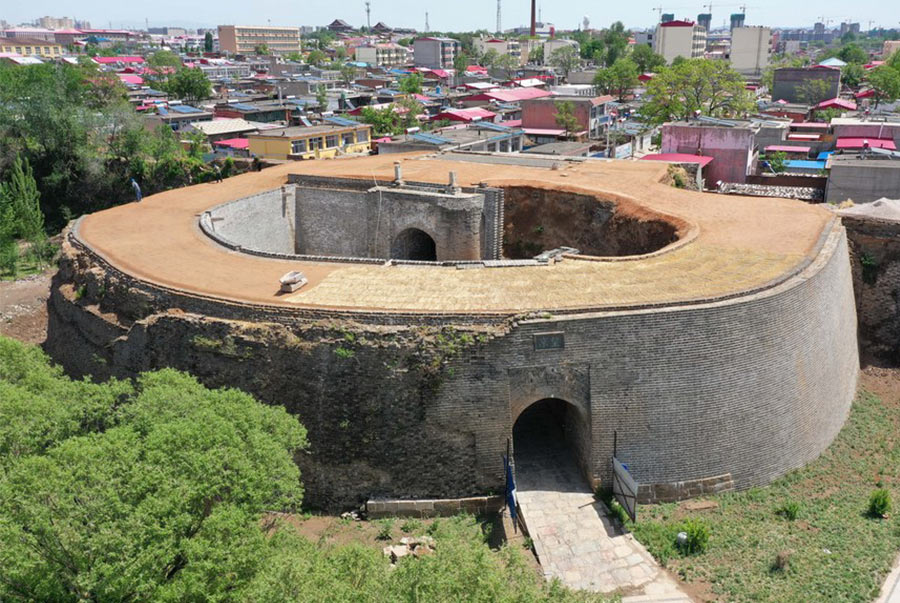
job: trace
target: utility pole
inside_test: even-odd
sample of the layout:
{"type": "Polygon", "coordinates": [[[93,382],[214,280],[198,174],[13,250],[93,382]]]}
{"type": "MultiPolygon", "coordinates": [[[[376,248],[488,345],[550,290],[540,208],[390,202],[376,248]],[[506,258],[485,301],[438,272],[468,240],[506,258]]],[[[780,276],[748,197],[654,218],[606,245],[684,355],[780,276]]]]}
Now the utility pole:
{"type": "Polygon", "coordinates": [[[427,11],[425,13],[425,32],[429,32],[430,30],[429,19],[429,15],[427,11]]]}
{"type": "Polygon", "coordinates": [[[365,7],[367,22],[367,28],[369,31],[370,34],[371,32],[370,9],[370,7],[371,1],[367,0],[365,2],[365,7]]]}

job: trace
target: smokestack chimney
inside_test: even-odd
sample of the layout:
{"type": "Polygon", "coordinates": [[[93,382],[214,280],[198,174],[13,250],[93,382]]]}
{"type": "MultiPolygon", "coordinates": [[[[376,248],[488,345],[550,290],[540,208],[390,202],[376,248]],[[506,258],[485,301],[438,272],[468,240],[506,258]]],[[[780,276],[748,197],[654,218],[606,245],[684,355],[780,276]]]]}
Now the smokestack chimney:
{"type": "Polygon", "coordinates": [[[530,31],[530,35],[532,38],[536,36],[536,0],[531,0],[531,16],[530,31]]]}

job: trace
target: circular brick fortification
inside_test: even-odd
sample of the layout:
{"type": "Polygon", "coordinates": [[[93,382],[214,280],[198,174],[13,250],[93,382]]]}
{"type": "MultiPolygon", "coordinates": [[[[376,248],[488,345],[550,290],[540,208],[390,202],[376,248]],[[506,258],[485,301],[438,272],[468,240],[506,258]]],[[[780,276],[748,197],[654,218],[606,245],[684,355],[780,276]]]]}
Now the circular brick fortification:
{"type": "MultiPolygon", "coordinates": [[[[731,487],[760,485],[818,456],[839,431],[853,398],[858,363],[851,277],[843,228],[813,210],[775,200],[747,201],[728,197],[734,212],[700,211],[712,196],[677,192],[673,203],[684,201],[684,232],[697,228],[690,243],[648,258],[610,263],[571,259],[552,266],[472,271],[441,267],[395,267],[381,273],[394,288],[347,291],[345,304],[333,304],[341,283],[367,283],[370,267],[309,264],[311,290],[292,300],[276,295],[274,279],[263,277],[255,290],[253,270],[279,276],[292,263],[239,255],[212,244],[196,227],[197,210],[189,207],[195,238],[183,238],[173,225],[171,244],[209,271],[190,273],[191,283],[181,283],[168,249],[131,251],[136,239],[110,234],[99,213],[66,235],[62,266],[52,293],[47,348],[71,373],[128,376],[165,365],[190,371],[210,386],[238,386],[297,414],[310,430],[311,451],[299,458],[311,504],[337,507],[374,496],[449,497],[496,491],[504,484],[501,458],[518,416],[533,403],[548,398],[562,399],[577,409],[567,427],[586,477],[601,483],[609,479],[613,442],[641,485],[644,500],[678,498],[731,487]],[[745,203],[792,214],[792,224],[759,231],[745,203]],[[765,237],[807,220],[802,241],[765,241],[765,237]],[[502,297],[484,289],[481,308],[467,297],[494,277],[502,297]],[[459,286],[432,301],[428,277],[459,286]],[[747,211],[742,237],[728,237],[729,221],[742,211],[747,211]],[[234,270],[231,282],[222,282],[207,256],[234,270]],[[405,300],[404,279],[421,292],[421,307],[405,300]],[[382,307],[367,301],[382,294],[382,307]],[[532,291],[544,285],[559,291],[532,291]]],[[[675,210],[665,203],[667,191],[650,183],[660,213],[675,210]]],[[[549,188],[526,169],[518,183],[549,188]]],[[[204,185],[209,207],[222,202],[213,186],[204,185]]],[[[653,180],[655,173],[625,170],[627,178],[653,180]]],[[[161,218],[151,204],[144,229],[161,218]]],[[[243,197],[261,188],[258,182],[237,193],[243,197]]],[[[618,194],[633,199],[639,191],[633,187],[618,194]]],[[[591,175],[572,171],[572,180],[591,175]]]]}

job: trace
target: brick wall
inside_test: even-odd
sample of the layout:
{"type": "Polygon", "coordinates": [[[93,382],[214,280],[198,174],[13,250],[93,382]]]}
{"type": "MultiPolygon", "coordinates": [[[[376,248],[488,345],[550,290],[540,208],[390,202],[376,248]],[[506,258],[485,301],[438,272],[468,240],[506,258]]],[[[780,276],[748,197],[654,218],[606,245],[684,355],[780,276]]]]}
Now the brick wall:
{"type": "Polygon", "coordinates": [[[614,436],[618,441],[618,453],[649,496],[686,495],[723,483],[726,474],[737,489],[762,484],[815,458],[831,442],[845,420],[855,389],[857,368],[856,321],[846,238],[840,226],[825,235],[812,261],[791,278],[755,293],[681,306],[524,317],[423,316],[383,313],[319,312],[229,303],[165,290],[134,281],[67,237],[50,301],[47,349],[70,373],[126,376],[167,365],[192,372],[207,385],[241,387],[268,403],[282,404],[307,425],[312,449],[298,457],[310,504],[328,509],[353,505],[371,497],[424,498],[465,497],[503,489],[502,455],[518,414],[542,398],[560,398],[577,408],[567,427],[595,484],[609,481],[614,436]]]}

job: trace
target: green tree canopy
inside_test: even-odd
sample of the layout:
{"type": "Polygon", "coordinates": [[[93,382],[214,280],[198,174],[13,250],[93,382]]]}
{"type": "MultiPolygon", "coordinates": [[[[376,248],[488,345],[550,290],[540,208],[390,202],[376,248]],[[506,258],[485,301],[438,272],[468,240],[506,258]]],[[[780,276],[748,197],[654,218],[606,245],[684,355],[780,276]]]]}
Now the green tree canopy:
{"type": "Polygon", "coordinates": [[[841,82],[846,85],[852,88],[857,88],[863,80],[865,76],[865,69],[859,63],[849,63],[841,69],[841,82]]]}
{"type": "Polygon", "coordinates": [[[166,87],[167,92],[175,96],[188,102],[194,102],[208,98],[212,95],[212,87],[210,82],[201,69],[190,67],[183,67],[179,69],[170,77],[166,87]]]}
{"type": "Polygon", "coordinates": [[[580,58],[578,48],[568,45],[563,47],[555,49],[550,55],[549,60],[549,64],[556,70],[562,73],[563,77],[568,78],[569,73],[580,64],[580,58]]]}
{"type": "Polygon", "coordinates": [[[320,50],[313,50],[308,53],[306,59],[307,63],[314,66],[319,66],[325,62],[327,58],[326,54],[320,50]]]}
{"type": "Polygon", "coordinates": [[[570,101],[556,101],[554,104],[556,109],[555,118],[556,124],[565,131],[565,137],[568,139],[573,132],[577,132],[580,127],[575,111],[575,105],[570,101]]]}
{"type": "Polygon", "coordinates": [[[697,111],[709,116],[736,116],[751,109],[752,104],[746,91],[743,78],[725,62],[705,59],[687,59],[661,71],[647,84],[647,95],[651,98],[641,109],[641,115],[648,123],[659,124],[676,119],[689,119],[697,111]]]}
{"type": "Polygon", "coordinates": [[[8,182],[0,182],[0,214],[3,218],[3,223],[0,227],[0,238],[9,237],[18,237],[33,241],[44,237],[44,216],[40,207],[40,197],[31,166],[26,158],[16,157],[10,170],[8,182]]]}
{"type": "Polygon", "coordinates": [[[401,78],[398,83],[399,90],[407,94],[421,94],[422,92],[424,81],[424,76],[418,72],[413,72],[401,78]]]}
{"type": "Polygon", "coordinates": [[[636,64],[630,58],[621,58],[610,67],[598,70],[594,80],[594,85],[606,94],[615,95],[619,101],[624,101],[628,93],[639,84],[638,77],[640,73],[636,64]]]}
{"type": "Polygon", "coordinates": [[[838,52],[836,56],[846,63],[865,64],[868,60],[868,53],[858,45],[854,43],[850,43],[843,46],[838,52]]]}
{"type": "Polygon", "coordinates": [[[666,66],[665,58],[654,52],[650,46],[646,44],[638,44],[634,49],[630,56],[631,60],[636,64],[640,73],[654,72],[666,66]]]}
{"type": "Polygon", "coordinates": [[[53,601],[110,600],[230,600],[229,591],[245,584],[259,568],[253,562],[264,552],[265,540],[258,523],[265,510],[296,510],[303,497],[294,454],[306,446],[305,429],[281,408],[266,406],[235,390],[207,390],[190,377],[170,370],[144,374],[134,386],[116,381],[101,385],[67,380],[38,350],[0,337],[0,452],[3,471],[0,475],[0,599],[53,601]]]}
{"type": "Polygon", "coordinates": [[[204,38],[204,52],[212,52],[214,48],[214,39],[212,34],[210,31],[206,31],[204,38]]]}
{"type": "Polygon", "coordinates": [[[867,81],[875,93],[876,109],[881,102],[892,102],[900,98],[900,71],[888,65],[882,65],[870,70],[867,76],[867,81]]]}

